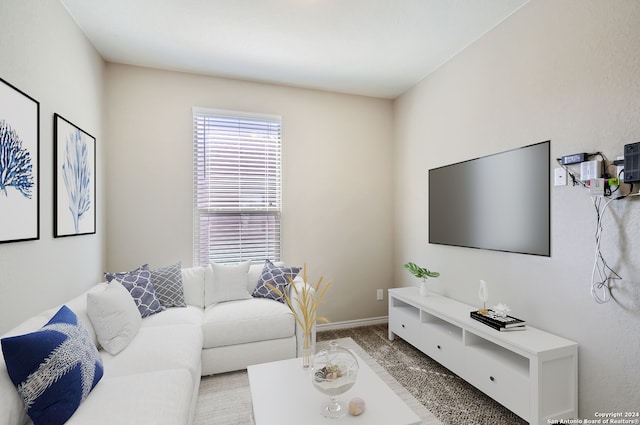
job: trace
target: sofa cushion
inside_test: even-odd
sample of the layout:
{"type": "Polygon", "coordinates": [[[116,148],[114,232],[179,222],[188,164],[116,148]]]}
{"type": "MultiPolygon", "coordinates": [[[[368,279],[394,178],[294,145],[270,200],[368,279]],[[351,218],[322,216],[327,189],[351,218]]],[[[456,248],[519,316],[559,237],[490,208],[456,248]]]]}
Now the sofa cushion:
{"type": "Polygon", "coordinates": [[[87,331],[74,313],[64,305],[46,325],[36,332],[2,339],[2,348],[8,373],[23,400],[27,412],[35,425],[44,424],[51,425],[64,424],[86,398],[103,375],[103,366],[100,356],[87,331]]]}
{"type": "Polygon", "coordinates": [[[187,305],[190,305],[203,308],[205,307],[204,293],[205,279],[205,267],[196,266],[198,267],[184,268],[182,270],[182,277],[185,301],[187,305]]]}
{"type": "Polygon", "coordinates": [[[145,424],[162,425],[188,424],[193,404],[194,390],[194,381],[187,370],[161,370],[146,373],[134,374],[113,378],[104,378],[71,418],[65,425],[141,425],[145,424]]]}
{"type": "Polygon", "coordinates": [[[86,298],[88,315],[93,325],[100,345],[109,353],[115,355],[125,348],[138,332],[140,328],[142,319],[134,301],[127,290],[116,280],[109,284],[106,289],[100,292],[88,292],[86,298]]]}
{"type": "Polygon", "coordinates": [[[6,370],[6,365],[4,361],[4,357],[0,356],[0,424],[26,424],[27,418],[22,399],[18,393],[6,370]]]}
{"type": "Polygon", "coordinates": [[[164,311],[146,318],[142,320],[142,328],[149,327],[175,325],[182,325],[182,324],[200,327],[202,321],[203,309],[199,307],[189,305],[183,308],[169,308],[164,311]]]}
{"type": "Polygon", "coordinates": [[[258,298],[268,298],[283,303],[285,302],[284,295],[290,282],[296,277],[301,269],[298,267],[290,267],[276,266],[268,260],[266,260],[264,266],[261,276],[259,279],[256,287],[252,294],[253,297],[258,298]],[[273,288],[277,289],[280,293],[278,294],[273,288]]]}
{"type": "Polygon", "coordinates": [[[103,352],[104,374],[106,378],[110,378],[138,373],[144,373],[159,370],[184,369],[189,371],[196,380],[200,375],[200,363],[203,337],[200,326],[186,325],[168,325],[162,326],[142,327],[136,336],[125,350],[114,356],[103,352]]]}
{"type": "MultiPolygon", "coordinates": [[[[250,294],[256,289],[257,283],[261,276],[264,268],[264,263],[258,263],[256,264],[251,264],[248,272],[248,276],[247,289],[250,294]]],[[[277,265],[279,263],[274,263],[277,265]]]]}
{"type": "Polygon", "coordinates": [[[181,267],[181,262],[169,266],[161,267],[151,271],[151,282],[156,292],[160,304],[166,308],[175,307],[186,307],[182,278],[181,267]]]}
{"type": "Polygon", "coordinates": [[[207,306],[222,302],[252,298],[247,289],[247,284],[248,272],[250,265],[250,261],[246,261],[238,264],[225,264],[211,263],[205,271],[205,305],[207,306]]]}
{"type": "Polygon", "coordinates": [[[129,291],[135,302],[143,318],[161,311],[165,309],[160,303],[156,295],[155,290],[151,282],[151,273],[147,264],[128,272],[111,273],[107,272],[105,275],[107,282],[117,280],[129,291]]]}
{"type": "Polygon", "coordinates": [[[204,347],[209,348],[265,340],[289,337],[295,334],[295,322],[289,308],[285,305],[270,299],[253,298],[251,299],[234,301],[217,304],[206,308],[203,317],[202,330],[204,338],[204,347]]]}
{"type": "MultiPolygon", "coordinates": [[[[98,293],[103,291],[107,287],[106,283],[95,285],[83,293],[64,303],[68,308],[72,310],[83,324],[96,346],[99,344],[93,325],[88,315],[86,299],[87,299],[87,294],[92,293],[98,293]]],[[[59,309],[60,305],[50,310],[50,318],[59,309]]]]}

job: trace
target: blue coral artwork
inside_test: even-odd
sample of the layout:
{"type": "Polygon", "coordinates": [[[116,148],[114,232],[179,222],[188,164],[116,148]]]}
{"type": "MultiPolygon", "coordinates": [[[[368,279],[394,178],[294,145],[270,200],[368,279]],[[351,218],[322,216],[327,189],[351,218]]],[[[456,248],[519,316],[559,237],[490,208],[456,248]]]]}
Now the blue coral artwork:
{"type": "Polygon", "coordinates": [[[55,171],[54,180],[55,194],[54,221],[55,225],[54,236],[59,237],[91,234],[95,234],[95,192],[96,188],[95,175],[95,138],[58,114],[54,114],[55,158],[55,171]]]}
{"type": "Polygon", "coordinates": [[[29,241],[39,239],[39,102],[0,78],[0,243],[29,241]]]}

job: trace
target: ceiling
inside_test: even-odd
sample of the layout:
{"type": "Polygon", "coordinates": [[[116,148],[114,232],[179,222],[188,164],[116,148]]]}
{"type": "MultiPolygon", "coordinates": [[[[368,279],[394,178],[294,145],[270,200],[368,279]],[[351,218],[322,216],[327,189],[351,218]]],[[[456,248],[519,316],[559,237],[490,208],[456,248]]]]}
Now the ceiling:
{"type": "Polygon", "coordinates": [[[112,62],[231,78],[386,98],[395,98],[414,85],[525,4],[529,0],[60,0],[104,59],[112,62]]]}

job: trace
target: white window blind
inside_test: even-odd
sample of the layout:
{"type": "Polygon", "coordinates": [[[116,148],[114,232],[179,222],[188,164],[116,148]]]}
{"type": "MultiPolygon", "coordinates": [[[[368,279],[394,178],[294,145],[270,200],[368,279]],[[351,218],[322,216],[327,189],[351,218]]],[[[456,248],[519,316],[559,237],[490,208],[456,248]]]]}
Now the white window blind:
{"type": "Polygon", "coordinates": [[[261,261],[268,259],[275,261],[280,260],[281,176],[281,117],[237,114],[230,112],[193,108],[194,138],[194,261],[203,266],[212,262],[230,263],[248,260],[261,261]]]}

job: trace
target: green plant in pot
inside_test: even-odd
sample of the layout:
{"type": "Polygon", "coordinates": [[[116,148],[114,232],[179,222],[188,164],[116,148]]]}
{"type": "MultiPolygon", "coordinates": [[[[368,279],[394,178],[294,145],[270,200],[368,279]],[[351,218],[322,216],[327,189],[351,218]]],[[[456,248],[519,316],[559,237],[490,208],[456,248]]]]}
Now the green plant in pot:
{"type": "Polygon", "coordinates": [[[408,270],[412,274],[416,277],[422,279],[420,287],[420,296],[427,296],[427,290],[426,281],[429,277],[433,278],[437,278],[440,274],[439,272],[431,271],[425,268],[419,266],[412,262],[407,262],[409,263],[404,264],[404,268],[408,270]]]}

